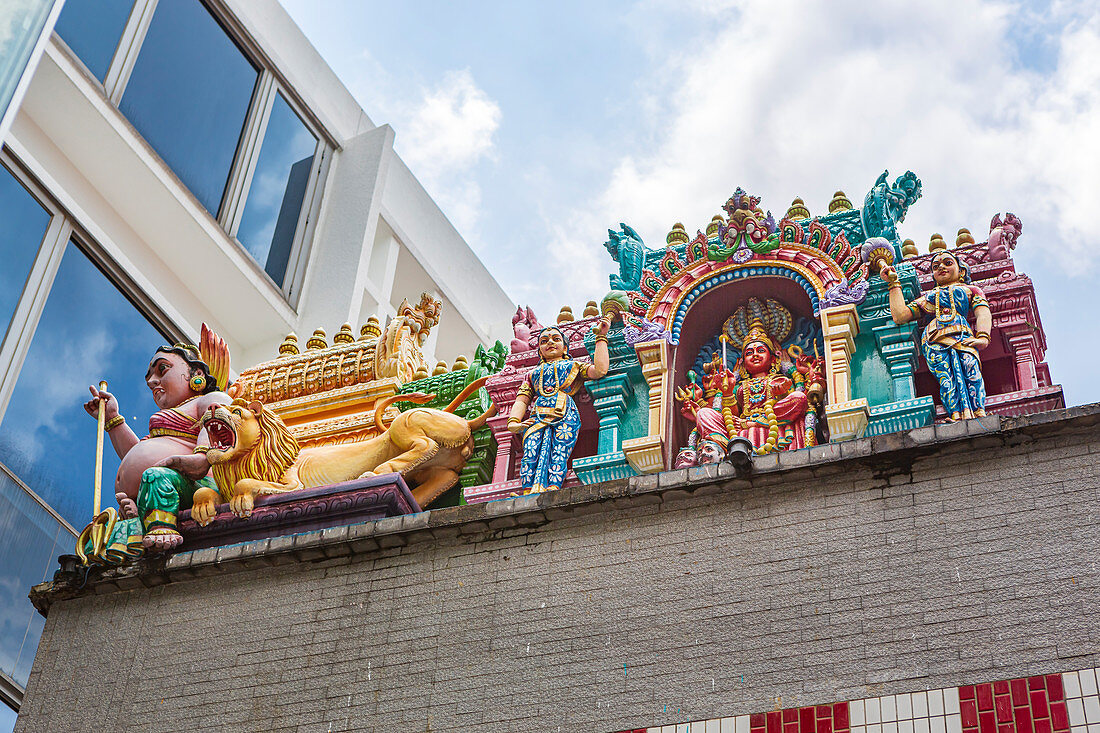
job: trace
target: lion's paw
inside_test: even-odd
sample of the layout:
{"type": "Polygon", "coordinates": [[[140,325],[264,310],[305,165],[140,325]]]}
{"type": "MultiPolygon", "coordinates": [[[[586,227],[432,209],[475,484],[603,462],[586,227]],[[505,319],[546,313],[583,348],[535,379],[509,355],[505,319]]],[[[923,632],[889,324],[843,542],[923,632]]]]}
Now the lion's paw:
{"type": "Polygon", "coordinates": [[[359,479],[363,479],[373,477],[379,475],[372,471],[366,471],[358,476],[359,479]]]}
{"type": "Polygon", "coordinates": [[[250,518],[254,505],[253,497],[247,493],[233,497],[230,501],[230,508],[233,514],[240,518],[250,518]]]}

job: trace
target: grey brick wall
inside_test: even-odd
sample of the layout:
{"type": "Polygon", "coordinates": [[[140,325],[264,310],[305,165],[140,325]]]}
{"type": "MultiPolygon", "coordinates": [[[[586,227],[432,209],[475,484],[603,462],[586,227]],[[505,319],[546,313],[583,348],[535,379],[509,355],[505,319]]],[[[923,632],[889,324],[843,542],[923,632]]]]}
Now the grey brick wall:
{"type": "Polygon", "coordinates": [[[663,490],[643,480],[489,507],[458,507],[389,523],[394,533],[356,543],[351,534],[282,544],[266,543],[237,563],[189,557],[140,582],[101,582],[81,597],[53,601],[16,731],[43,731],[612,731],[1094,666],[1100,662],[1100,436],[1097,409],[1077,409],[968,438],[965,429],[859,440],[801,469],[771,463],[753,478],[686,482],[683,474],[662,475],[663,490]]]}

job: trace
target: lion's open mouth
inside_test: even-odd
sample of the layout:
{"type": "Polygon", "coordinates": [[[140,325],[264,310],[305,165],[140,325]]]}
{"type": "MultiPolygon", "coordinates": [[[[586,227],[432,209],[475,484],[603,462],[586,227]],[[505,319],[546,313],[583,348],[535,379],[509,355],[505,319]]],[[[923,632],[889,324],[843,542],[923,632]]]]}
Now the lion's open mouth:
{"type": "Polygon", "coordinates": [[[236,435],[234,430],[225,422],[217,418],[210,418],[205,421],[205,426],[210,442],[210,449],[215,450],[226,451],[234,447],[236,442],[236,435]]]}

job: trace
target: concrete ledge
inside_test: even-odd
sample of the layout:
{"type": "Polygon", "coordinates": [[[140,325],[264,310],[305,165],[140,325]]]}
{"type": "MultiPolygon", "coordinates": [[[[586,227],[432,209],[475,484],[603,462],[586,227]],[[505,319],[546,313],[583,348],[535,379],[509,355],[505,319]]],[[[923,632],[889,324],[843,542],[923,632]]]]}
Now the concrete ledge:
{"type": "Polygon", "coordinates": [[[997,444],[1014,445],[1039,438],[1094,431],[1100,420],[1100,403],[1015,418],[988,417],[756,457],[751,475],[738,478],[729,464],[675,470],[484,503],[439,509],[224,546],[181,552],[169,556],[149,557],[123,568],[92,568],[85,584],[83,570],[33,587],[29,597],[43,616],[53,603],[75,597],[111,593],[291,562],[318,562],[349,555],[371,553],[433,540],[453,542],[454,538],[536,531],[547,523],[570,517],[725,492],[736,492],[774,483],[787,472],[812,470],[816,476],[861,466],[873,468],[879,476],[908,472],[915,458],[942,452],[965,450],[968,443],[979,449],[997,444]]]}

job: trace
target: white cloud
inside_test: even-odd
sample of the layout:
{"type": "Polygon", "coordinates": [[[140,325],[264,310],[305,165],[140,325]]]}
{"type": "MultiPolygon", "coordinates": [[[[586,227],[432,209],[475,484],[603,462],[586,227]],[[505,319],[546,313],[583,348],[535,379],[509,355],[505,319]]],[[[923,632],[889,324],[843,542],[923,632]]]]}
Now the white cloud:
{"type": "Polygon", "coordinates": [[[461,233],[468,234],[475,226],[480,213],[481,191],[474,178],[473,167],[483,160],[492,158],[494,150],[493,137],[500,125],[501,113],[499,105],[477,86],[469,70],[449,71],[435,88],[423,90],[422,99],[404,112],[405,121],[398,126],[396,148],[461,233]]]}
{"type": "Polygon", "coordinates": [[[556,291],[577,303],[605,292],[611,261],[599,245],[607,228],[626,220],[653,246],[660,245],[673,222],[682,221],[691,232],[704,226],[738,184],[760,196],[779,219],[795,195],[804,198],[813,213],[823,213],[834,190],[843,188],[857,206],[881,170],[889,167],[892,177],[911,168],[924,182],[924,194],[900,229],[923,246],[933,230],[952,238],[956,229],[965,225],[981,240],[992,213],[1012,209],[1025,221],[1024,254],[1029,243],[1063,265],[1066,272],[1095,269],[1100,259],[1093,232],[1092,205],[1100,196],[1100,12],[1091,6],[1058,3],[1047,12],[1064,29],[1052,42],[1058,61],[1043,73],[1021,63],[1015,35],[1027,9],[979,0],[933,0],[923,3],[879,3],[872,10],[863,2],[779,2],[721,4],[710,12],[707,37],[691,47],[654,56],[665,68],[658,81],[640,90],[661,131],[652,149],[625,151],[610,169],[604,190],[552,222],[550,255],[561,278],[556,291]]]}

